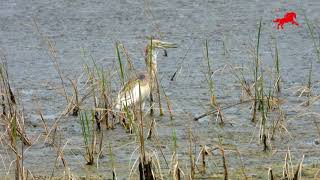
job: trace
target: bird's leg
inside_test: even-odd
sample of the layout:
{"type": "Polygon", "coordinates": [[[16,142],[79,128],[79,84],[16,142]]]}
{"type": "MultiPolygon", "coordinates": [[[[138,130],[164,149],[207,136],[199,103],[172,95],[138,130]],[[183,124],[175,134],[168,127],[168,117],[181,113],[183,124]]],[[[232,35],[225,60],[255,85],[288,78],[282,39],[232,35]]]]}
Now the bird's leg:
{"type": "Polygon", "coordinates": [[[154,114],[153,105],[153,100],[154,102],[153,97],[152,90],[150,93],[150,115],[153,115],[154,114]]]}
{"type": "MultiPolygon", "coordinates": [[[[127,126],[125,115],[123,112],[117,112],[118,119],[120,124],[122,124],[122,126],[126,128],[127,126]]],[[[113,116],[115,117],[114,113],[113,116]]]]}

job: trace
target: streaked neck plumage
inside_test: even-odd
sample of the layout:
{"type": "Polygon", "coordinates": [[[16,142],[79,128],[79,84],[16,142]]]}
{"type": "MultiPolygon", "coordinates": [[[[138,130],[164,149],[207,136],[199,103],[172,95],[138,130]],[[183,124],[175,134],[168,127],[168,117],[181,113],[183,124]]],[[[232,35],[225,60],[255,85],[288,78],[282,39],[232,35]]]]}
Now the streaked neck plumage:
{"type": "Polygon", "coordinates": [[[152,49],[149,45],[146,47],[145,56],[145,61],[148,73],[151,75],[151,76],[152,81],[155,77],[157,72],[157,57],[158,53],[159,53],[157,49],[153,48],[152,49]]]}

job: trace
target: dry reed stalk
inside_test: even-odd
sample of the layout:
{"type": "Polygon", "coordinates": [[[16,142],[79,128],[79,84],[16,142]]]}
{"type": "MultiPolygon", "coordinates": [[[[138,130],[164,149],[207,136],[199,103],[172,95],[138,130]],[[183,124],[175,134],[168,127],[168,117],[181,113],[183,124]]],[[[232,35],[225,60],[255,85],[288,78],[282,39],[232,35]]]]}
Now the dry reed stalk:
{"type": "Polygon", "coordinates": [[[258,31],[257,40],[256,51],[256,55],[254,67],[254,77],[255,83],[254,88],[255,86],[254,100],[255,98],[253,105],[253,109],[252,122],[255,122],[256,120],[256,116],[258,105],[261,106],[258,103],[258,81],[259,77],[258,73],[259,65],[259,50],[261,31],[262,23],[262,19],[260,19],[259,27],[258,31]]]}
{"type": "Polygon", "coordinates": [[[155,77],[156,85],[156,92],[158,100],[159,110],[159,115],[162,116],[164,115],[161,101],[160,87],[159,82],[157,74],[155,77]]]}
{"type": "Polygon", "coordinates": [[[80,108],[79,94],[77,84],[77,82],[73,81],[70,79],[69,79],[72,85],[73,89],[73,91],[74,95],[73,95],[71,100],[70,103],[72,103],[71,109],[69,110],[68,110],[72,116],[78,116],[78,115],[80,108]]]}
{"type": "MultiPolygon", "coordinates": [[[[147,153],[146,153],[144,137],[144,118],[142,114],[142,99],[140,99],[139,108],[140,118],[139,126],[138,131],[139,140],[140,144],[140,158],[139,165],[140,179],[149,180],[154,180],[155,178],[154,174],[152,170],[152,156],[147,153]]],[[[139,84],[139,96],[140,98],[142,97],[141,95],[140,82],[139,84]]]]}
{"type": "MultiPolygon", "coordinates": [[[[224,174],[224,180],[228,180],[228,171],[226,159],[225,154],[225,150],[222,145],[220,145],[215,149],[219,149],[221,154],[223,164],[224,174]]],[[[221,142],[219,143],[221,144],[221,142]]]]}
{"type": "Polygon", "coordinates": [[[303,155],[301,160],[299,164],[298,165],[293,177],[293,180],[299,180],[303,178],[301,178],[302,172],[302,164],[304,159],[304,155],[303,155]]]}
{"type": "Polygon", "coordinates": [[[2,109],[1,119],[5,128],[5,132],[7,132],[8,141],[7,144],[12,151],[15,156],[15,178],[24,180],[26,175],[24,166],[23,161],[24,157],[24,145],[31,146],[31,142],[28,138],[25,131],[24,116],[22,112],[19,108],[19,101],[13,92],[10,82],[6,64],[6,56],[2,56],[0,64],[0,89],[2,109]],[[19,145],[18,138],[22,141],[21,146],[21,153],[18,146],[19,145]]]}
{"type": "Polygon", "coordinates": [[[208,146],[205,145],[201,146],[201,147],[199,155],[201,158],[201,167],[200,172],[202,175],[206,174],[206,156],[211,155],[211,150],[208,146]]]}
{"type": "Polygon", "coordinates": [[[178,158],[176,154],[176,152],[173,152],[172,158],[171,161],[171,166],[170,171],[169,171],[171,175],[173,180],[180,180],[181,178],[182,171],[181,170],[179,167],[179,163],[178,158]]]}
{"type": "Polygon", "coordinates": [[[63,91],[66,101],[67,104],[69,104],[69,100],[66,89],[62,73],[58,60],[58,57],[57,50],[54,45],[54,43],[53,41],[49,39],[49,37],[45,35],[41,32],[36,20],[34,16],[33,19],[34,25],[36,29],[36,31],[39,35],[43,42],[47,45],[48,51],[48,53],[52,62],[54,65],[54,67],[58,73],[59,77],[61,81],[61,86],[62,84],[63,91]]]}
{"type": "Polygon", "coordinates": [[[155,119],[153,118],[152,122],[151,122],[147,137],[147,139],[151,139],[152,135],[152,134],[154,130],[155,119]]]}
{"type": "Polygon", "coordinates": [[[189,151],[190,165],[190,179],[194,179],[195,175],[195,157],[192,150],[192,146],[193,138],[192,130],[190,127],[188,130],[189,149],[187,150],[189,151]]]}
{"type": "Polygon", "coordinates": [[[38,109],[38,113],[40,117],[41,121],[43,125],[43,127],[45,130],[45,134],[47,135],[49,133],[47,124],[46,123],[42,113],[39,107],[38,109]]]}
{"type": "Polygon", "coordinates": [[[272,168],[269,168],[268,171],[268,180],[274,180],[275,178],[273,174],[272,168]]]}
{"type": "Polygon", "coordinates": [[[140,157],[139,168],[139,174],[140,180],[154,180],[155,178],[155,177],[152,170],[152,160],[151,156],[147,155],[145,155],[145,156],[142,160],[140,157]]]}

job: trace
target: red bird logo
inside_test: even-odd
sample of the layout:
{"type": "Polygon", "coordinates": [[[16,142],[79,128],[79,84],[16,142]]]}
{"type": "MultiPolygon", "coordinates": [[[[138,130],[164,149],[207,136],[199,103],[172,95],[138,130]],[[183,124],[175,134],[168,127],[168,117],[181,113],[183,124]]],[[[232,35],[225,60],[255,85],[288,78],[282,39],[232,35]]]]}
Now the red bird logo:
{"type": "Polygon", "coordinates": [[[284,29],[283,25],[287,23],[291,23],[290,22],[295,25],[298,26],[299,26],[299,25],[296,20],[296,13],[294,12],[287,12],[284,16],[283,18],[278,18],[273,20],[273,22],[278,23],[277,25],[277,29],[282,28],[280,29],[284,29]]]}

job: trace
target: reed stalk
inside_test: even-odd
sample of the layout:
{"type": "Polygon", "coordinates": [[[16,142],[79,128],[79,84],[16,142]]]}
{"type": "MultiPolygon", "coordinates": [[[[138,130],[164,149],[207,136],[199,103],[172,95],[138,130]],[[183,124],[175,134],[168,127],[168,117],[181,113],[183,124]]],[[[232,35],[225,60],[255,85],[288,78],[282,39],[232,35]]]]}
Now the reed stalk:
{"type": "MultiPolygon", "coordinates": [[[[133,131],[134,113],[130,111],[129,107],[128,106],[127,101],[125,101],[126,103],[123,109],[125,113],[125,118],[122,119],[122,122],[129,132],[132,133],[133,131]],[[127,119],[129,121],[128,124],[125,120],[127,119]]],[[[120,43],[116,42],[115,47],[117,59],[119,64],[120,74],[120,78],[122,87],[124,87],[125,83],[125,79],[124,66],[122,62],[120,53],[119,48],[119,44],[120,43]]],[[[125,92],[125,99],[127,99],[126,95],[128,95],[125,92]]]]}
{"type": "Polygon", "coordinates": [[[86,164],[89,165],[93,165],[94,161],[94,157],[96,141],[96,135],[94,127],[95,118],[95,114],[93,110],[90,114],[87,112],[80,112],[80,117],[79,115],[80,120],[80,124],[82,129],[82,135],[85,147],[86,154],[85,155],[86,164]]]}
{"type": "Polygon", "coordinates": [[[316,33],[314,29],[314,27],[309,20],[304,10],[302,10],[304,18],[308,28],[310,35],[311,39],[312,39],[315,50],[317,57],[319,63],[320,61],[320,36],[316,37],[316,33]],[[319,42],[318,44],[316,40],[316,39],[318,38],[319,42]]]}
{"type": "Polygon", "coordinates": [[[275,71],[276,69],[275,76],[275,83],[276,91],[278,94],[281,90],[280,85],[281,87],[280,83],[281,81],[280,68],[280,63],[279,52],[277,42],[275,39],[275,71]]]}
{"type": "Polygon", "coordinates": [[[254,77],[255,83],[254,88],[255,86],[254,100],[253,109],[252,122],[255,122],[256,120],[256,113],[258,105],[258,79],[259,59],[259,53],[260,41],[261,33],[262,23],[262,19],[261,17],[259,24],[257,39],[256,52],[256,56],[254,66],[254,77]]]}
{"type": "Polygon", "coordinates": [[[113,155],[112,146],[110,142],[109,147],[109,154],[111,163],[112,171],[112,180],[117,180],[117,178],[115,166],[114,153],[113,155]]]}
{"type": "Polygon", "coordinates": [[[216,107],[217,105],[216,97],[215,92],[215,87],[213,77],[212,79],[213,72],[211,68],[210,60],[209,55],[208,41],[206,40],[205,39],[204,46],[204,58],[207,66],[207,70],[206,79],[208,84],[210,97],[210,103],[212,107],[216,107]]]}
{"type": "Polygon", "coordinates": [[[310,65],[310,67],[308,76],[307,91],[308,89],[307,98],[308,98],[307,101],[306,105],[309,106],[310,104],[311,97],[312,91],[312,74],[313,64],[311,60],[310,65]]]}
{"type": "MultiPolygon", "coordinates": [[[[152,73],[152,61],[153,53],[152,48],[153,50],[152,36],[150,39],[150,47],[148,47],[149,49],[148,48],[148,53],[146,58],[150,58],[145,62],[148,62],[147,66],[149,67],[149,77],[154,77],[152,75],[153,71],[152,73]]],[[[150,96],[149,94],[150,102],[150,115],[153,115],[154,114],[153,101],[154,103],[153,94],[153,85],[155,80],[152,78],[151,79],[151,83],[149,83],[150,89],[150,96]]]]}

